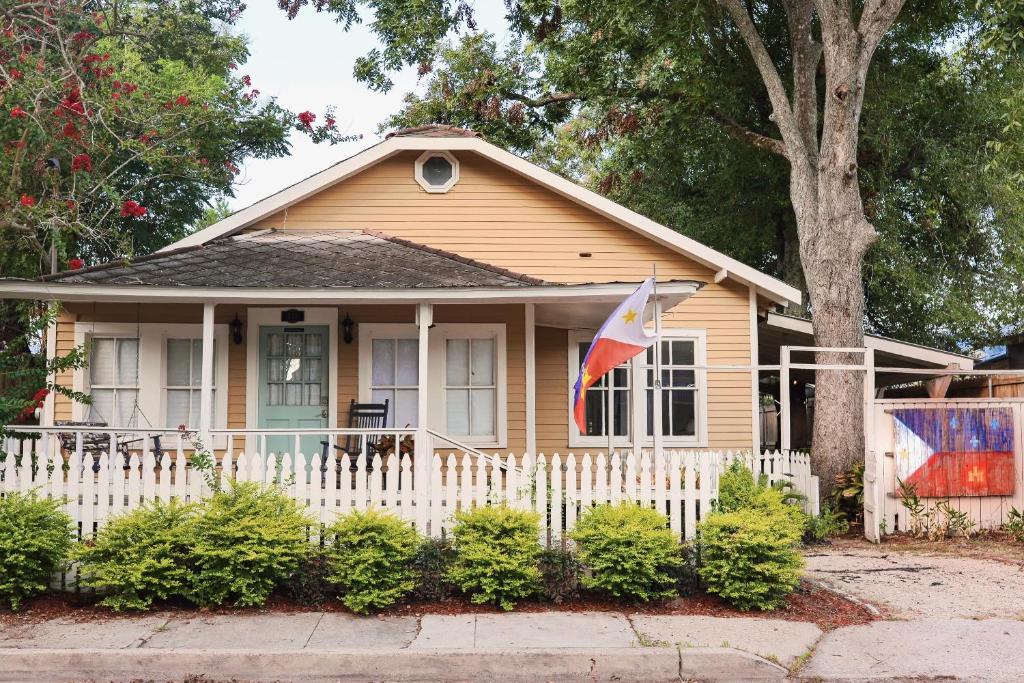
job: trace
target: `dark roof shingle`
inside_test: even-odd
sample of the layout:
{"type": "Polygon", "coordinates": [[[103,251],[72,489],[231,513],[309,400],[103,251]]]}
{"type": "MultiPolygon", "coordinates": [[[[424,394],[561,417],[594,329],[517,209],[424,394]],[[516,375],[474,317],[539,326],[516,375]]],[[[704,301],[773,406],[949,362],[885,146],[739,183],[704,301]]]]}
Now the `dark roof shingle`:
{"type": "Polygon", "coordinates": [[[477,287],[519,287],[547,284],[541,280],[380,233],[367,231],[283,231],[268,230],[218,239],[204,245],[157,253],[124,263],[114,262],[44,277],[43,280],[66,283],[203,287],[379,288],[384,289],[477,287]]]}

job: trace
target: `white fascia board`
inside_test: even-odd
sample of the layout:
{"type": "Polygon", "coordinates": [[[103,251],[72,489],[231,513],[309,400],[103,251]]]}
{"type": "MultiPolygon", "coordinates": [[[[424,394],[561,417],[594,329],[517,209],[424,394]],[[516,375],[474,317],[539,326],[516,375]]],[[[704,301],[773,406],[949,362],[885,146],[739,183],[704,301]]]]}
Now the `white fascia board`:
{"type": "Polygon", "coordinates": [[[799,290],[614,202],[573,182],[561,177],[480,138],[434,138],[409,136],[388,138],[378,144],[240,211],[209,227],[166,247],[161,251],[202,244],[215,238],[230,234],[286,208],[399,152],[408,150],[471,151],[480,155],[664,246],[687,256],[716,272],[726,271],[729,277],[754,288],[759,294],[779,303],[801,303],[801,294],[799,290]]]}
{"type": "MultiPolygon", "coordinates": [[[[975,360],[970,357],[925,346],[886,338],[873,335],[865,334],[864,339],[865,347],[878,351],[946,367],[952,364],[957,364],[961,369],[968,370],[973,369],[975,360]]],[[[768,312],[767,324],[772,327],[813,336],[813,325],[811,321],[768,312]]]]}
{"type": "MultiPolygon", "coordinates": [[[[484,288],[369,289],[365,288],[220,288],[37,282],[0,280],[0,299],[24,299],[71,302],[199,303],[242,304],[346,304],[425,303],[478,304],[530,302],[538,303],[619,302],[636,290],[636,283],[623,283],[484,288]]],[[[701,282],[673,282],[659,285],[659,298],[677,304],[699,290],[701,282]]]]}

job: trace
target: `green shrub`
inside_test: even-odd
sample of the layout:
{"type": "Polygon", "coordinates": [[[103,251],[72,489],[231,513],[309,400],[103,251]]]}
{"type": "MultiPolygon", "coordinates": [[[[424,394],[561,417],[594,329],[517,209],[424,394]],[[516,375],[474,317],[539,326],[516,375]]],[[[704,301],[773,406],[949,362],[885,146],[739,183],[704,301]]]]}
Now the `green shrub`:
{"type": "Polygon", "coordinates": [[[413,562],[413,567],[417,575],[417,585],[414,591],[414,595],[421,600],[444,600],[450,597],[452,590],[452,585],[448,579],[447,575],[455,557],[455,552],[450,538],[437,538],[428,537],[422,538],[413,562]]]}
{"type": "Polygon", "coordinates": [[[803,539],[804,544],[821,543],[829,538],[846,534],[849,530],[849,526],[843,513],[835,511],[829,506],[824,506],[818,516],[806,515],[803,539]]]}
{"type": "Polygon", "coordinates": [[[580,583],[581,566],[576,554],[568,549],[548,548],[542,550],[539,560],[539,568],[541,573],[542,593],[545,599],[556,604],[573,599],[578,596],[580,583]]]}
{"type": "Polygon", "coordinates": [[[231,602],[238,606],[251,606],[263,604],[277,585],[282,584],[297,568],[309,550],[305,530],[310,521],[296,503],[273,487],[263,489],[258,483],[238,483],[223,492],[217,492],[200,506],[200,514],[193,527],[191,542],[191,561],[193,569],[188,597],[201,606],[212,606],[231,602]]]}
{"type": "Polygon", "coordinates": [[[673,596],[675,581],[672,570],[681,565],[681,550],[679,542],[668,526],[668,519],[657,511],[627,502],[616,505],[601,505],[585,511],[570,536],[578,545],[580,562],[587,571],[580,581],[585,588],[596,590],[616,598],[638,599],[644,601],[673,596]]]}
{"type": "Polygon", "coordinates": [[[284,589],[287,595],[298,604],[306,606],[317,606],[321,605],[337,593],[329,581],[330,567],[326,556],[317,548],[301,560],[295,571],[289,576],[284,585],[284,589]]]}
{"type": "Polygon", "coordinates": [[[755,480],[751,471],[739,460],[734,460],[719,477],[719,492],[716,504],[716,509],[725,512],[731,512],[746,507],[761,488],[755,480]]]}
{"type": "Polygon", "coordinates": [[[62,511],[60,502],[37,497],[33,494],[7,493],[0,501],[0,599],[16,611],[24,599],[45,591],[51,575],[66,559],[72,544],[72,519],[62,511]]]}
{"type": "Polygon", "coordinates": [[[1003,528],[1016,542],[1024,542],[1024,514],[1015,507],[1011,507],[1007,516],[1007,521],[1003,524],[1003,528]]]}
{"type": "Polygon", "coordinates": [[[803,530],[802,520],[789,514],[786,508],[795,508],[778,500],[777,506],[765,505],[758,507],[751,506],[728,512],[715,512],[699,525],[700,565],[698,572],[708,592],[720,596],[741,609],[773,609],[781,605],[784,599],[798,584],[803,561],[796,548],[803,530]]]}
{"type": "Polygon", "coordinates": [[[390,606],[416,587],[416,575],[413,565],[419,544],[419,536],[412,527],[393,515],[370,510],[365,512],[354,512],[340,518],[326,530],[328,563],[330,568],[329,581],[340,588],[342,602],[354,612],[361,613],[390,606]]]}
{"type": "Polygon", "coordinates": [[[153,602],[187,594],[190,574],[188,545],[190,528],[195,519],[195,507],[174,502],[167,504],[156,501],[151,505],[116,517],[100,530],[93,541],[79,545],[73,557],[81,563],[83,584],[97,589],[105,595],[100,604],[118,611],[131,609],[148,610],[153,602]]]}
{"type": "Polygon", "coordinates": [[[539,543],[539,514],[501,506],[490,506],[457,513],[453,536],[456,555],[447,577],[471,598],[474,603],[493,603],[505,610],[511,610],[517,600],[537,593],[540,589],[540,572],[537,565],[541,550],[539,543]]]}

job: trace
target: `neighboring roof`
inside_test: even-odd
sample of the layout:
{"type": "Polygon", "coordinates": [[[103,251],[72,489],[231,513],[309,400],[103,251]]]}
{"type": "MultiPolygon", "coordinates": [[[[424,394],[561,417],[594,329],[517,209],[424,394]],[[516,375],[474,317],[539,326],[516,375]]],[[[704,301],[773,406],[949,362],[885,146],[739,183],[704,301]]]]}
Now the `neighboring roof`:
{"type": "Polygon", "coordinates": [[[249,287],[402,288],[517,287],[547,284],[541,280],[482,263],[451,253],[370,231],[319,232],[266,230],[215,239],[205,244],[159,252],[128,263],[116,262],[39,278],[49,282],[196,287],[249,287]]]}
{"type": "Polygon", "coordinates": [[[483,138],[483,134],[472,130],[449,125],[439,124],[432,124],[416,127],[400,129],[387,134],[385,138],[400,137],[408,137],[412,136],[442,138],[483,138]]]}
{"type": "MultiPolygon", "coordinates": [[[[974,369],[974,358],[969,356],[875,335],[865,334],[865,346],[889,357],[884,363],[876,357],[876,366],[905,367],[929,367],[944,368],[956,363],[962,370],[974,369]]],[[[811,320],[769,311],[765,325],[783,333],[777,338],[762,333],[758,340],[780,346],[789,341],[788,345],[813,345],[813,326],[811,320]],[[784,333],[790,333],[788,340],[784,333]]],[[[765,358],[761,358],[761,363],[765,362],[765,358]]]]}
{"type": "Polygon", "coordinates": [[[801,297],[799,290],[593,192],[485,141],[474,132],[452,127],[430,126],[396,132],[381,142],[353,156],[301,181],[167,247],[163,251],[199,245],[220,237],[233,234],[365,169],[403,151],[416,150],[471,151],[662,245],[686,256],[716,271],[715,281],[731,278],[755,288],[758,294],[778,303],[800,303],[801,297]]]}

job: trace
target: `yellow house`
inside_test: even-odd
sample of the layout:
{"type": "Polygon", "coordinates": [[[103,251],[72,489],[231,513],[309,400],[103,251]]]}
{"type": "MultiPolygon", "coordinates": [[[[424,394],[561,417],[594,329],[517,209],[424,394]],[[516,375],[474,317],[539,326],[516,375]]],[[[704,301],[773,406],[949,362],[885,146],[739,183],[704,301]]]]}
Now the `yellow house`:
{"type": "Polygon", "coordinates": [[[91,407],[57,397],[45,406],[43,425],[80,423],[125,433],[172,431],[182,424],[210,436],[216,448],[237,437],[270,451],[295,447],[307,454],[356,434],[353,405],[387,406],[386,425],[437,447],[520,453],[555,453],[650,448],[758,450],[758,318],[774,305],[800,301],[798,290],[499,148],[472,132],[440,125],[407,130],[153,254],[131,262],[97,265],[32,281],[0,280],[0,296],[60,301],[62,313],[47,347],[55,353],[88,343],[90,366],[58,380],[92,395],[91,407]],[[618,304],[655,271],[662,324],[662,387],[654,388],[653,354],[641,355],[612,374],[588,393],[585,434],[571,418],[572,384],[594,331],[618,304]]]}

